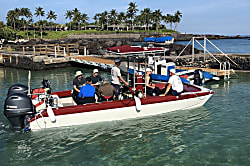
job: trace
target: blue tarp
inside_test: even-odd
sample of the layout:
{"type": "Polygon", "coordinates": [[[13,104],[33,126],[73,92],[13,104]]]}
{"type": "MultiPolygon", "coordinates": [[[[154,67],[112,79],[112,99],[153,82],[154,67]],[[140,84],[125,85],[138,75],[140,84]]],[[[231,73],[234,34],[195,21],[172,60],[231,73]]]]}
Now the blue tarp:
{"type": "Polygon", "coordinates": [[[171,41],[172,40],[172,36],[168,36],[166,37],[157,37],[155,41],[157,43],[164,43],[166,41],[171,41]]]}
{"type": "MultiPolygon", "coordinates": [[[[169,80],[169,76],[167,76],[156,74],[151,74],[153,80],[159,81],[163,81],[167,82],[169,80]]],[[[182,77],[180,77],[180,78],[183,83],[187,83],[190,84],[190,81],[189,81],[182,77]]],[[[133,74],[134,69],[133,71],[133,69],[129,69],[129,73],[132,74],[133,74]]],[[[144,72],[141,73],[144,75],[144,72]]]]}
{"type": "Polygon", "coordinates": [[[165,37],[155,37],[157,38],[153,37],[146,37],[144,38],[144,42],[149,42],[164,43],[166,41],[171,41],[173,37],[171,36],[167,36],[165,37]]]}
{"type": "Polygon", "coordinates": [[[145,37],[144,40],[144,42],[155,42],[156,38],[154,37],[145,37]]]}

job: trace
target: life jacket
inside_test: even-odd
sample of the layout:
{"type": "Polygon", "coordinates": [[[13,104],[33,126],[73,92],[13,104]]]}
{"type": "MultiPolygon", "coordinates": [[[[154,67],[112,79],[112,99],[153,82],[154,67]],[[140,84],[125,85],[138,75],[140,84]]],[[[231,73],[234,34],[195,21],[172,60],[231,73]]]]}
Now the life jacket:
{"type": "MultiPolygon", "coordinates": [[[[36,88],[38,89],[34,89],[32,92],[32,94],[37,94],[40,93],[38,94],[45,93],[45,90],[42,88],[36,88]]],[[[34,99],[38,97],[38,95],[32,95],[32,99],[34,99]]]]}

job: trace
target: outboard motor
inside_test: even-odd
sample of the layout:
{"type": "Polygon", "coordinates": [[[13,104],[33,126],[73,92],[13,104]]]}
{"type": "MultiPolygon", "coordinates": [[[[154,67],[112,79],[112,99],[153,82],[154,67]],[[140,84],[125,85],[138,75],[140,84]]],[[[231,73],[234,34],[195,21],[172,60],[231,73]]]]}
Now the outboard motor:
{"type": "Polygon", "coordinates": [[[27,94],[28,92],[28,88],[25,86],[21,84],[15,84],[9,88],[8,95],[5,101],[4,108],[4,114],[10,122],[12,125],[14,130],[24,130],[28,127],[29,123],[29,118],[34,115],[34,110],[32,102],[30,98],[27,94]]]}
{"type": "Polygon", "coordinates": [[[203,75],[203,71],[200,69],[196,69],[194,72],[194,84],[197,85],[201,86],[203,83],[203,79],[204,79],[203,75]]]}
{"type": "Polygon", "coordinates": [[[27,96],[28,92],[28,87],[22,84],[15,84],[13,85],[9,88],[7,96],[8,96],[15,93],[19,93],[26,94],[27,96]]]}

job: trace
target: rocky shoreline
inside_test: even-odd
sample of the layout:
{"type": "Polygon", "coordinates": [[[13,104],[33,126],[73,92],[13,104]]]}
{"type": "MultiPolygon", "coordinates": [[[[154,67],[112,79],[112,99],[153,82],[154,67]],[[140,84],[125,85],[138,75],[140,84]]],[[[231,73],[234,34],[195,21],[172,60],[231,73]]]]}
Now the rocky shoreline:
{"type": "MultiPolygon", "coordinates": [[[[151,35],[143,33],[139,35],[137,34],[125,34],[121,35],[115,34],[102,34],[101,36],[97,34],[77,35],[70,35],[67,39],[59,40],[31,40],[25,43],[16,43],[16,45],[20,44],[21,45],[52,44],[63,44],[76,43],[76,46],[79,50],[79,55],[84,55],[84,49],[82,48],[87,48],[87,55],[98,55],[103,56],[107,55],[106,49],[109,47],[125,45],[132,45],[135,43],[139,43],[143,46],[147,46],[147,44],[142,42],[144,36],[151,35]]],[[[233,65],[232,66],[233,69],[237,69],[250,70],[250,56],[242,56],[240,55],[234,56],[232,54],[231,59],[237,63],[240,67],[233,65]]],[[[199,57],[194,59],[193,66],[202,66],[206,65],[206,67],[215,68],[219,68],[219,64],[212,58],[208,58],[205,65],[203,61],[203,57],[199,57]]],[[[170,49],[165,56],[177,56],[182,50],[186,46],[175,44],[176,43],[165,46],[165,47],[170,49]]],[[[173,34],[176,40],[180,41],[181,40],[189,40],[195,35],[189,34],[173,34]]],[[[41,69],[57,67],[63,67],[68,66],[68,64],[58,65],[46,67],[42,64],[38,65],[30,64],[29,62],[31,69],[37,69],[35,68],[41,69]]],[[[180,66],[186,66],[191,65],[190,59],[191,58],[187,59],[183,57],[177,60],[176,64],[180,66]]],[[[229,36],[211,35],[205,35],[209,39],[214,39],[229,38],[229,36]]],[[[192,47],[190,44],[184,51],[181,55],[192,55],[192,47]]],[[[23,68],[27,68],[28,59],[23,60],[23,68]]],[[[225,56],[217,56],[216,58],[220,59],[220,61],[226,61],[225,56]]],[[[195,49],[195,54],[201,54],[202,51],[195,49]]],[[[15,67],[15,65],[5,64],[8,66],[15,67]]],[[[240,36],[230,37],[233,38],[240,38],[240,36]]],[[[202,34],[197,36],[203,36],[202,34]]]]}

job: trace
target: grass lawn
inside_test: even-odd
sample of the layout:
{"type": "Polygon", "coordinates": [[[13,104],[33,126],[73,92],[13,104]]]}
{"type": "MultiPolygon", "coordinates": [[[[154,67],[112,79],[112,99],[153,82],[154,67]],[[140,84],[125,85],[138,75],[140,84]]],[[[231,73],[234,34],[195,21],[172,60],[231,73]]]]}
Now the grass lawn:
{"type": "MultiPolygon", "coordinates": [[[[53,39],[51,40],[59,39],[63,39],[67,37],[69,35],[76,35],[90,33],[100,34],[115,33],[149,33],[153,33],[157,32],[153,30],[149,31],[140,30],[128,31],[107,31],[89,30],[72,30],[70,31],[44,31],[43,34],[43,39],[53,39]]],[[[27,39],[27,32],[23,31],[18,31],[17,34],[21,38],[27,39]]],[[[162,29],[158,31],[160,32],[158,33],[167,33],[169,34],[174,33],[178,33],[177,31],[162,29]]],[[[34,37],[34,31],[28,31],[28,35],[30,39],[33,39],[34,37]]],[[[40,38],[40,32],[36,31],[35,34],[35,38],[40,38]]]]}

